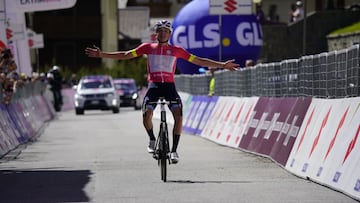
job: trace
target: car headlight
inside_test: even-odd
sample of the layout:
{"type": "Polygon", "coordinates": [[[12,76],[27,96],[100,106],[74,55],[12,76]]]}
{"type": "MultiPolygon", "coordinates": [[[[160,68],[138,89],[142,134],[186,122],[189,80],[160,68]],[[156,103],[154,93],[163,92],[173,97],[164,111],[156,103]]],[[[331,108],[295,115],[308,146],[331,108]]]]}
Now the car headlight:
{"type": "Polygon", "coordinates": [[[107,93],[107,95],[105,96],[109,97],[113,97],[114,95],[114,93],[110,92],[112,93],[107,93]]]}
{"type": "Polygon", "coordinates": [[[76,93],[75,95],[75,99],[83,98],[83,95],[76,93]]]}
{"type": "Polygon", "coordinates": [[[132,99],[137,99],[138,98],[138,94],[136,93],[135,92],[132,96],[132,99]]]}

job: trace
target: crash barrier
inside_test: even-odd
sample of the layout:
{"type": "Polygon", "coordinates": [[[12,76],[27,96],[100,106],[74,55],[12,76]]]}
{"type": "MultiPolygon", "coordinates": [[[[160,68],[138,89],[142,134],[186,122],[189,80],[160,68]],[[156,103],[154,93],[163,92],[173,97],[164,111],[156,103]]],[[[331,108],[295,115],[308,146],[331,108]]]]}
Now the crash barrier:
{"type": "MultiPolygon", "coordinates": [[[[347,49],[306,56],[296,59],[290,59],[279,62],[271,63],[260,63],[252,67],[248,67],[235,71],[225,71],[223,70],[215,72],[215,94],[219,96],[226,96],[249,97],[255,96],[270,97],[289,97],[308,96],[320,98],[334,98],[355,97],[360,96],[360,45],[358,44],[347,49]]],[[[178,90],[184,92],[194,95],[207,95],[210,76],[206,74],[197,74],[193,75],[176,75],[175,78],[176,85],[178,90]]]]}
{"type": "Polygon", "coordinates": [[[8,104],[0,103],[0,158],[2,157],[12,150],[34,138],[39,133],[46,122],[54,118],[55,112],[50,102],[44,95],[46,89],[46,85],[40,81],[28,83],[23,87],[16,89],[10,103],[8,104]]]}
{"type": "MultiPolygon", "coordinates": [[[[183,132],[189,134],[203,137],[219,144],[264,156],[269,158],[290,172],[300,177],[308,179],[341,192],[360,201],[360,97],[337,99],[326,99],[307,97],[285,97],[281,98],[271,97],[226,97],[195,95],[181,93],[184,108],[183,121],[183,132]]],[[[158,109],[155,109],[155,117],[160,118],[158,109]]],[[[173,122],[171,117],[168,122],[173,122]]]]}
{"type": "Polygon", "coordinates": [[[62,88],[63,104],[61,110],[61,111],[74,110],[75,106],[74,96],[76,91],[72,88],[64,88],[63,90],[62,88]]]}

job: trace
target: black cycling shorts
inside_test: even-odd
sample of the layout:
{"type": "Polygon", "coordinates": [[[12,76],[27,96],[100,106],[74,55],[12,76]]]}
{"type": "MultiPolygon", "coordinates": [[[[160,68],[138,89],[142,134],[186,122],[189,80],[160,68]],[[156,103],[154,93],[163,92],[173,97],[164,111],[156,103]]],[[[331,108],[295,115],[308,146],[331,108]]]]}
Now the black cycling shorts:
{"type": "Polygon", "coordinates": [[[177,91],[174,83],[150,83],[143,102],[142,107],[144,113],[147,109],[155,110],[157,104],[149,104],[149,102],[154,102],[158,101],[159,98],[164,97],[166,101],[172,102],[169,105],[169,109],[172,110],[175,108],[180,107],[180,108],[182,112],[182,102],[180,97],[177,91]]]}

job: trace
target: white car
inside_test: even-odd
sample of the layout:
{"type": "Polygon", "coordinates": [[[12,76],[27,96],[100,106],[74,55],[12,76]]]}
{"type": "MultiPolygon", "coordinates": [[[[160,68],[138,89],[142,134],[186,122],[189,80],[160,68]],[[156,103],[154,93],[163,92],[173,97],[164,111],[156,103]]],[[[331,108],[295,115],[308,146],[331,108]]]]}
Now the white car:
{"type": "Polygon", "coordinates": [[[75,111],[76,115],[84,114],[84,110],[112,110],[113,113],[119,113],[120,109],[120,103],[119,96],[116,91],[114,85],[112,77],[107,75],[90,75],[88,76],[83,76],[80,80],[78,84],[75,88],[76,89],[75,98],[75,111]]]}

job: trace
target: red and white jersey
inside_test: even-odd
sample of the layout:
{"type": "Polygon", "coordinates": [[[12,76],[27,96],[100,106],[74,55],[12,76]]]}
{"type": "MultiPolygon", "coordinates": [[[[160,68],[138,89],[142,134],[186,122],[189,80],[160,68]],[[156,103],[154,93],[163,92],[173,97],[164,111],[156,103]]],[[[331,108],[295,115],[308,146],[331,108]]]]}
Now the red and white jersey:
{"type": "Polygon", "coordinates": [[[148,82],[169,82],[174,83],[174,77],[176,66],[177,57],[190,62],[196,57],[191,54],[181,47],[177,46],[169,45],[161,45],[157,43],[144,43],[139,46],[131,51],[132,55],[136,57],[146,54],[148,58],[147,64],[148,76],[148,82]]]}

